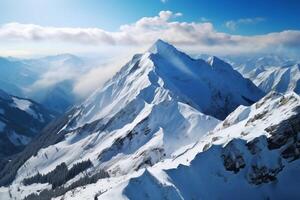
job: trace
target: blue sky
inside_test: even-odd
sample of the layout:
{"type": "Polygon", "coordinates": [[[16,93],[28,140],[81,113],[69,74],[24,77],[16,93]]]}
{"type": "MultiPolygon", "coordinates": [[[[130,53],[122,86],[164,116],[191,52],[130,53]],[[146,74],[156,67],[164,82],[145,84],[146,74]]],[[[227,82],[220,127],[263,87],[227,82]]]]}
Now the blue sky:
{"type": "Polygon", "coordinates": [[[296,21],[300,19],[300,1],[296,0],[222,0],[168,0],[164,3],[159,0],[62,0],[1,0],[0,5],[0,11],[1,15],[0,22],[2,24],[11,22],[30,23],[48,26],[89,27],[99,27],[108,30],[113,31],[118,29],[120,25],[134,22],[144,16],[153,16],[162,10],[170,10],[174,12],[180,12],[184,14],[180,21],[199,21],[206,19],[212,22],[218,31],[229,32],[233,32],[224,26],[226,21],[247,18],[253,18],[260,17],[266,19],[252,26],[250,24],[240,25],[234,32],[238,34],[244,34],[248,35],[282,31],[288,29],[300,29],[300,23],[296,21]]]}
{"type": "Polygon", "coordinates": [[[159,38],[164,39],[194,53],[219,53],[225,49],[232,53],[276,50],[277,51],[287,50],[292,51],[299,47],[300,27],[300,14],[299,10],[300,1],[295,0],[170,0],[35,0],[0,0],[0,55],[28,54],[53,54],[62,52],[79,53],[79,49],[88,52],[96,51],[100,52],[109,48],[126,49],[129,45],[133,52],[143,49],[159,38]],[[119,27],[127,27],[125,30],[119,27]]]}

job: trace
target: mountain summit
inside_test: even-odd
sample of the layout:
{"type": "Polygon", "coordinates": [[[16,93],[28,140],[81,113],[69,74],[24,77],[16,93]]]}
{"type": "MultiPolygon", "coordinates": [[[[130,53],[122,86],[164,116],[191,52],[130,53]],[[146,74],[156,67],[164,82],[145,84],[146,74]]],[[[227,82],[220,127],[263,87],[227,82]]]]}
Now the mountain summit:
{"type": "Polygon", "coordinates": [[[264,94],[251,82],[229,67],[218,66],[223,62],[214,63],[218,67],[213,67],[203,60],[195,60],[164,41],[158,40],[150,49],[143,54],[134,56],[116,75],[101,88],[97,90],[79,106],[75,107],[60,120],[48,127],[37,140],[32,143],[16,160],[12,160],[0,174],[0,184],[9,184],[12,180],[16,184],[39,173],[44,174],[49,174],[58,167],[65,166],[71,167],[79,165],[83,162],[90,161],[93,166],[90,170],[90,174],[97,174],[99,169],[105,169],[110,176],[118,176],[131,173],[138,170],[155,164],[165,159],[170,159],[179,155],[211,130],[223,119],[239,105],[249,105],[261,98],[264,94]],[[15,170],[6,171],[11,165],[15,170]]]}
{"type": "Polygon", "coordinates": [[[227,63],[216,57],[212,57],[208,63],[203,60],[194,60],[187,55],[179,51],[171,45],[159,39],[149,51],[151,53],[149,57],[153,64],[155,73],[165,81],[165,87],[191,104],[203,113],[211,115],[219,119],[223,119],[240,104],[244,105],[248,105],[256,101],[263,96],[263,93],[250,81],[244,78],[227,63]]]}
{"type": "Polygon", "coordinates": [[[147,51],[154,54],[157,54],[158,53],[162,55],[168,53],[173,52],[177,52],[177,49],[175,47],[168,43],[160,39],[159,39],[150,47],[151,48],[147,51]]]}
{"type": "Polygon", "coordinates": [[[187,55],[179,51],[173,46],[159,39],[149,50],[142,55],[135,55],[130,62],[125,65],[103,88],[99,89],[82,104],[78,109],[78,113],[72,121],[73,128],[81,126],[99,119],[109,119],[129,105],[132,104],[140,105],[136,102],[145,102],[151,105],[168,100],[172,99],[189,105],[203,113],[219,119],[223,119],[239,105],[249,105],[261,98],[263,94],[252,82],[242,77],[238,72],[227,66],[228,64],[220,60],[220,61],[212,63],[218,67],[212,67],[203,60],[194,60],[187,55]],[[220,68],[225,70],[219,70],[220,68]]]}

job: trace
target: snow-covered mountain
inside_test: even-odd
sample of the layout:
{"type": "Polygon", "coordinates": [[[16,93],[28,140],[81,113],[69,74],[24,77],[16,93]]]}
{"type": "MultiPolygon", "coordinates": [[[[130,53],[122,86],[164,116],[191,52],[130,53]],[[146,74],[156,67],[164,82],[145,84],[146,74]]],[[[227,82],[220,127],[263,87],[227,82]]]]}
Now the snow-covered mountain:
{"type": "MultiPolygon", "coordinates": [[[[145,167],[153,165],[163,160],[174,158],[186,150],[208,132],[214,129],[220,119],[224,119],[227,115],[240,105],[248,106],[261,98],[263,94],[252,82],[244,78],[228,64],[216,57],[211,57],[208,61],[200,60],[194,60],[166,42],[159,40],[144,54],[136,55],[102,88],[94,92],[85,102],[71,110],[63,117],[51,125],[29,146],[17,158],[12,160],[0,173],[0,181],[1,185],[11,184],[11,192],[20,198],[20,193],[14,190],[25,180],[26,184],[22,190],[22,198],[32,191],[32,183],[36,182],[35,178],[29,179],[27,178],[54,173],[66,165],[70,171],[75,166],[91,161],[92,165],[88,167],[88,173],[93,177],[104,170],[110,176],[118,178],[124,175],[133,173],[145,167]]],[[[84,176],[75,172],[76,178],[67,178],[59,184],[78,184],[77,180],[84,176]]],[[[40,186],[45,190],[48,186],[40,186]]],[[[44,178],[37,178],[38,182],[44,178]]]]}
{"type": "Polygon", "coordinates": [[[77,56],[70,54],[57,54],[59,55],[46,56],[41,58],[31,59],[26,59],[22,60],[22,62],[27,64],[33,68],[33,70],[41,73],[49,70],[50,69],[58,69],[62,67],[71,67],[75,70],[81,69],[83,70],[86,66],[87,68],[85,61],[81,58],[77,56]]]}
{"type": "Polygon", "coordinates": [[[0,159],[2,159],[17,153],[21,151],[39,132],[49,122],[54,119],[55,113],[50,112],[42,106],[30,100],[12,96],[0,90],[0,159]]]}
{"type": "Polygon", "coordinates": [[[258,68],[263,67],[265,68],[277,66],[284,66],[293,65],[300,61],[298,60],[292,59],[281,55],[273,54],[267,54],[265,55],[242,56],[226,56],[225,59],[227,61],[232,65],[234,69],[238,70],[241,74],[245,75],[252,71],[257,69],[258,68]]]}
{"type": "MultiPolygon", "coordinates": [[[[206,200],[223,199],[265,199],[298,199],[299,195],[298,189],[300,177],[299,173],[300,155],[299,139],[300,125],[300,97],[295,93],[291,92],[284,95],[275,92],[271,92],[261,100],[251,106],[240,106],[223,121],[218,124],[215,128],[185,149],[179,149],[172,158],[167,158],[151,167],[123,175],[104,178],[60,195],[56,199],[99,199],[103,200],[118,199],[129,199],[133,200],[146,199],[202,199],[206,200]]],[[[44,198],[56,193],[44,192],[39,195],[31,195],[29,199],[44,198]]],[[[69,188],[73,188],[71,183],[68,183],[69,188]]],[[[21,190],[26,188],[22,185],[21,190]]],[[[38,188],[43,187],[35,185],[38,188]]]]}
{"type": "Polygon", "coordinates": [[[299,139],[300,127],[300,98],[296,93],[281,94],[272,92],[255,104],[249,107],[241,106],[232,113],[211,132],[186,151],[176,157],[157,164],[150,168],[123,177],[119,179],[113,178],[101,181],[65,194],[63,199],[89,199],[95,196],[99,199],[211,199],[218,199],[298,199],[299,195],[298,189],[300,177],[299,173],[300,155],[299,139]],[[106,186],[107,182],[111,183],[106,186]]]}
{"type": "Polygon", "coordinates": [[[284,93],[291,91],[293,91],[300,95],[300,78],[299,61],[282,56],[270,54],[270,55],[255,56],[243,57],[226,57],[226,60],[232,64],[236,70],[240,72],[244,77],[248,78],[253,81],[253,83],[266,93],[273,91],[284,93]]]}
{"type": "Polygon", "coordinates": [[[48,56],[36,59],[23,60],[23,62],[29,65],[31,69],[35,71],[39,74],[39,78],[34,83],[33,87],[27,87],[27,89],[24,93],[31,98],[42,104],[46,106],[50,109],[60,113],[64,113],[67,109],[71,107],[78,102],[79,98],[73,93],[73,89],[75,84],[76,78],[80,75],[86,73],[90,68],[85,60],[77,56],[70,54],[58,54],[60,55],[48,56]],[[45,85],[44,83],[50,83],[45,85]],[[50,82],[54,81],[54,83],[50,82]]]}
{"type": "Polygon", "coordinates": [[[266,92],[275,91],[283,93],[290,91],[293,91],[300,95],[300,67],[299,63],[294,65],[290,65],[281,67],[266,67],[268,68],[262,67],[258,68],[252,71],[246,75],[248,77],[261,89],[266,92]]]}

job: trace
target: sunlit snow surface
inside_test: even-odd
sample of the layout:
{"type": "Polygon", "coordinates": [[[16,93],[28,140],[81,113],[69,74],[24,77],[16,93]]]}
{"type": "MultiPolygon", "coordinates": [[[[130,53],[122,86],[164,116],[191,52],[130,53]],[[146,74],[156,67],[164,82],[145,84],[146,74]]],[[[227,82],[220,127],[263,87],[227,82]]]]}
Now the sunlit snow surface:
{"type": "Polygon", "coordinates": [[[262,69],[262,70],[256,73],[255,72],[255,71],[249,74],[249,76],[257,86],[266,92],[268,92],[272,90],[283,93],[290,91],[293,91],[300,95],[300,65],[296,63],[296,65],[281,67],[270,67],[266,69],[262,69]]]}
{"type": "Polygon", "coordinates": [[[290,93],[284,96],[276,93],[272,93],[257,103],[250,107],[240,107],[224,120],[231,125],[225,129],[223,121],[210,133],[200,139],[193,145],[177,157],[166,159],[147,169],[132,173],[128,175],[100,180],[95,184],[88,185],[85,189],[80,188],[63,196],[67,199],[89,199],[93,198],[95,194],[101,194],[98,199],[241,199],[261,199],[265,198],[276,199],[296,199],[298,195],[299,178],[299,160],[289,163],[283,160],[284,170],[278,174],[278,181],[257,186],[250,184],[247,180],[252,167],[246,167],[236,174],[230,171],[225,170],[221,156],[228,147],[233,154],[235,149],[243,155],[246,161],[247,165],[258,164],[262,166],[275,167],[278,165],[278,159],[280,155],[278,150],[270,151],[267,147],[263,136],[269,137],[264,128],[276,124],[296,114],[292,110],[300,106],[300,97],[294,93],[290,93]],[[245,143],[255,138],[260,138],[258,145],[261,149],[261,152],[255,156],[250,153],[245,143]],[[247,121],[261,112],[265,112],[265,118],[246,125],[247,121]],[[283,105],[279,103],[282,98],[291,99],[288,103],[283,105]],[[206,144],[214,145],[203,153],[203,149],[206,144]],[[248,135],[241,134],[248,131],[248,135]],[[216,141],[212,138],[218,138],[216,141]]]}
{"type": "MultiPolygon", "coordinates": [[[[54,134],[61,134],[66,131],[65,139],[55,144],[39,150],[37,154],[26,161],[19,170],[16,178],[10,188],[12,196],[20,199],[39,189],[52,187],[39,184],[24,186],[21,183],[24,178],[32,176],[38,172],[45,174],[64,161],[69,167],[78,162],[89,159],[93,162],[94,167],[89,170],[90,174],[102,168],[108,171],[111,177],[99,180],[97,183],[78,188],[65,194],[63,199],[93,199],[97,193],[99,199],[238,199],[243,193],[243,199],[253,199],[295,197],[298,177],[288,181],[296,170],[298,161],[285,165],[287,161],[283,160],[284,170],[278,174],[278,183],[270,183],[258,186],[248,183],[251,163],[269,167],[278,167],[279,151],[275,150],[271,151],[267,149],[265,140],[270,136],[266,128],[278,124],[296,114],[295,109],[300,105],[299,96],[294,93],[285,94],[271,93],[259,100],[264,94],[248,80],[244,78],[229,65],[215,57],[211,57],[207,62],[203,60],[194,60],[164,42],[158,41],[150,50],[141,55],[137,55],[100,89],[96,91],[82,104],[76,107],[62,130],[54,134]],[[247,167],[240,169],[239,174],[226,170],[223,163],[222,154],[242,154],[247,167]],[[246,143],[259,137],[260,153],[254,156],[248,151],[246,143]],[[284,190],[285,184],[289,184],[289,190],[284,190]],[[259,101],[251,106],[248,104],[259,101]],[[20,186],[22,192],[17,191],[20,186]]],[[[8,188],[1,188],[0,195],[4,195],[8,188]]],[[[75,181],[71,179],[66,185],[75,181]]],[[[80,174],[75,179],[84,175],[80,174]]]]}

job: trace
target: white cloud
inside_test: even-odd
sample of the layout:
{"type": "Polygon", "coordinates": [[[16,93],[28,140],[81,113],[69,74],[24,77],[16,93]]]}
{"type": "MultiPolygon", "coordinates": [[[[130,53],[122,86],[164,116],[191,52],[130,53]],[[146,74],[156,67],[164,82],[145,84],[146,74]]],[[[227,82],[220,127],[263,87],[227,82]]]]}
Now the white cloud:
{"type": "MultiPolygon", "coordinates": [[[[247,36],[229,34],[216,31],[211,22],[181,22],[175,19],[183,15],[180,13],[174,13],[170,11],[161,11],[157,16],[149,17],[144,17],[133,23],[122,25],[118,31],[111,32],[98,28],[72,28],[48,27],[31,24],[27,24],[11,23],[3,25],[0,29],[0,44],[2,41],[19,42],[25,41],[34,43],[39,42],[48,42],[57,41],[52,44],[61,43],[66,43],[84,45],[88,47],[97,47],[105,49],[107,47],[117,47],[126,46],[132,49],[139,47],[145,47],[150,45],[159,38],[163,39],[182,48],[187,51],[195,53],[229,54],[240,53],[246,53],[279,48],[281,49],[294,47],[299,49],[300,31],[296,30],[289,30],[261,35],[247,36]]],[[[255,24],[265,19],[259,18],[246,18],[227,22],[227,27],[234,29],[239,25],[244,24],[255,24]]]]}
{"type": "Polygon", "coordinates": [[[83,43],[90,44],[97,44],[100,42],[102,43],[113,44],[114,40],[110,34],[101,29],[95,28],[67,28],[49,27],[45,27],[37,25],[31,24],[9,23],[4,25],[0,29],[0,40],[9,39],[7,40],[24,41],[36,41],[51,40],[55,40],[67,42],[83,43]]]}
{"type": "MultiPolygon", "coordinates": [[[[15,44],[36,44],[41,48],[45,48],[49,49],[52,45],[59,45],[57,49],[59,51],[65,45],[71,44],[70,49],[91,49],[94,51],[108,54],[109,58],[116,58],[106,62],[111,64],[105,64],[92,69],[84,74],[79,76],[71,69],[63,68],[45,73],[40,80],[33,85],[31,89],[42,87],[48,87],[60,81],[68,79],[76,79],[74,91],[77,95],[85,96],[95,89],[101,87],[120,67],[126,63],[134,53],[139,53],[142,49],[144,50],[159,38],[165,40],[190,53],[197,54],[203,53],[219,55],[230,54],[255,53],[259,52],[292,49],[299,51],[300,47],[300,31],[296,30],[289,30],[260,35],[249,36],[235,35],[219,32],[214,27],[212,23],[203,21],[195,22],[183,22],[176,20],[183,14],[169,11],[161,11],[157,16],[149,17],[144,17],[133,23],[122,25],[118,31],[111,32],[98,28],[88,28],[50,27],[31,24],[9,23],[0,27],[0,45],[2,49],[7,45],[11,47],[15,44]],[[46,47],[41,44],[47,44],[46,47]]],[[[237,25],[258,23],[263,18],[255,19],[239,19],[226,25],[234,29],[237,25]]],[[[23,49],[16,49],[24,53],[23,49]]]]}
{"type": "Polygon", "coordinates": [[[77,77],[78,75],[78,70],[75,69],[71,67],[65,66],[59,66],[61,67],[50,68],[49,71],[47,71],[44,73],[42,75],[39,80],[38,80],[29,88],[28,89],[32,91],[34,91],[51,87],[52,86],[56,85],[56,84],[65,80],[71,80],[77,77]]]}
{"type": "Polygon", "coordinates": [[[255,17],[257,18],[243,18],[236,20],[232,20],[225,22],[225,26],[229,29],[233,31],[235,31],[239,25],[243,25],[256,24],[260,22],[265,21],[265,18],[259,17],[255,17]]]}

